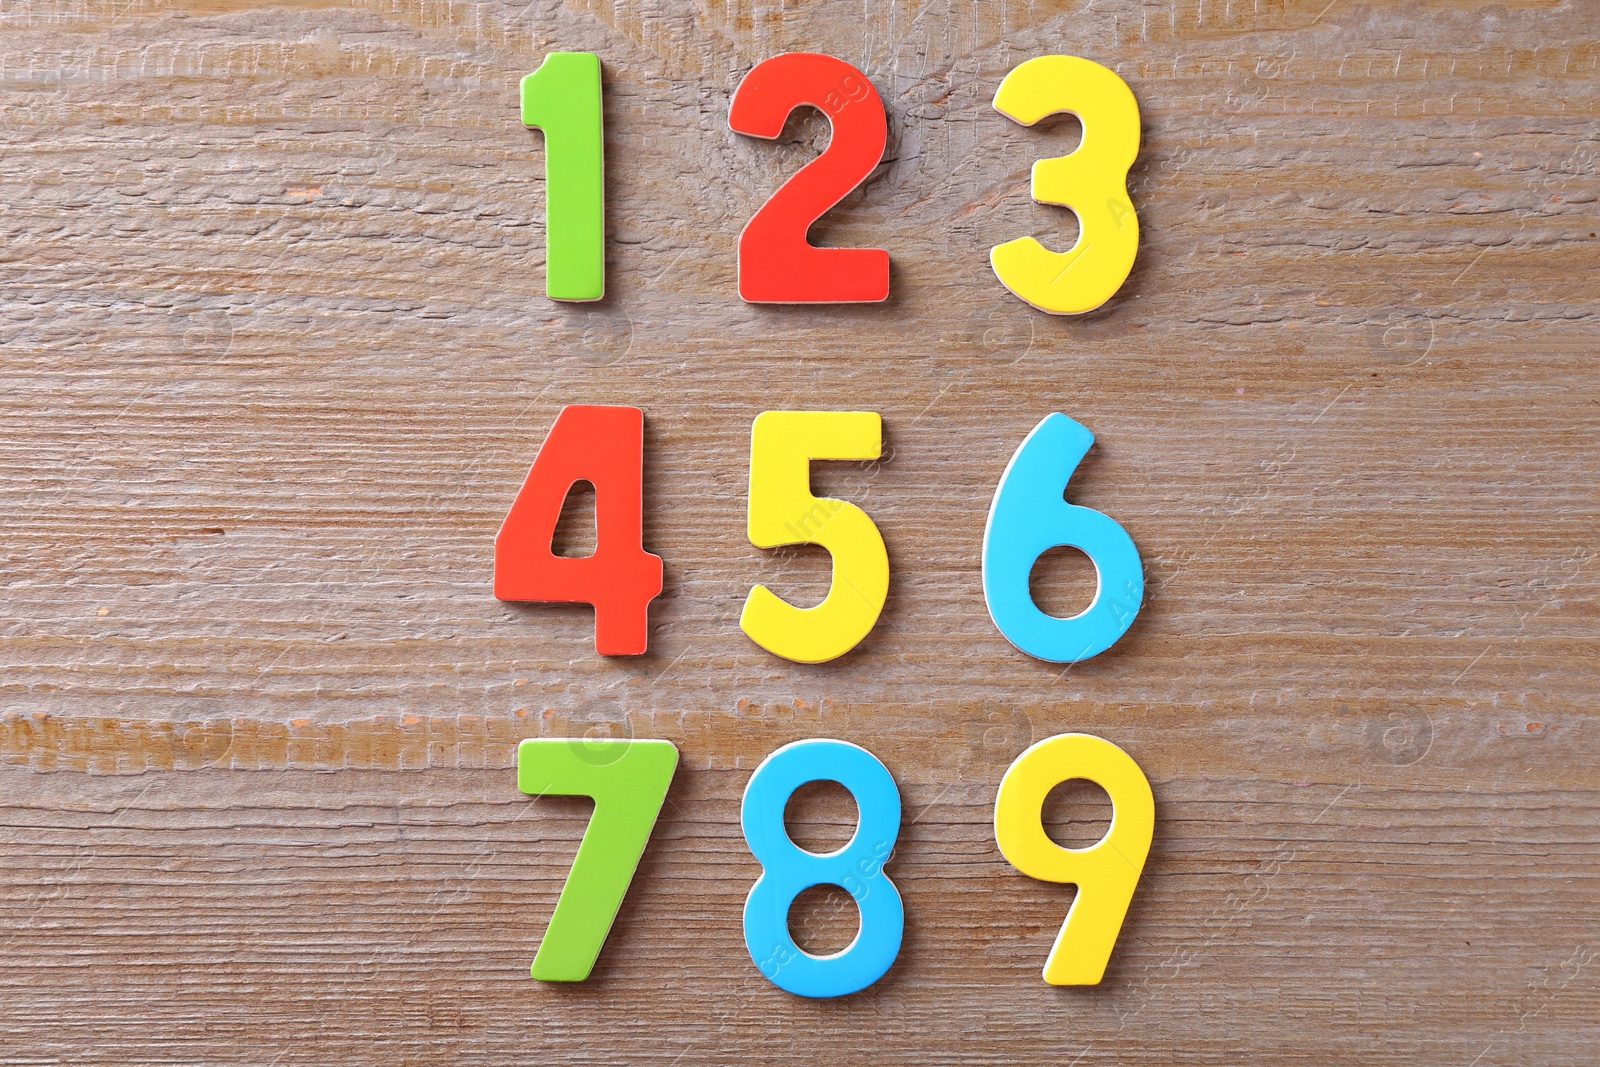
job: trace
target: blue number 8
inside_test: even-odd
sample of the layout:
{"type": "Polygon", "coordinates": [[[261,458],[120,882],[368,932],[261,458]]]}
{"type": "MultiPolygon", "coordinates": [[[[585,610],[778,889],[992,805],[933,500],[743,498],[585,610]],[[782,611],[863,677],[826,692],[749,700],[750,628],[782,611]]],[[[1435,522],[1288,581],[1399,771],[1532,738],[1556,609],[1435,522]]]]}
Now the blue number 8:
{"type": "Polygon", "coordinates": [[[1094,441],[1089,430],[1063,414],[1053,413],[1044,418],[1020,445],[1002,477],[990,510],[984,541],[982,564],[984,594],[990,615],[1002,634],[1023,652],[1043,660],[1063,663],[1086,659],[1106,650],[1129,628],[1142,603],[1144,584],[1142,563],[1132,539],[1116,521],[1102,513],[1064,501],[1066,483],[1094,441]],[[1044,551],[1063,544],[1076,547],[1090,557],[1097,571],[1098,585],[1094,599],[1083,613],[1066,619],[1046,615],[1034,604],[1028,588],[1032,566],[1044,551]]]}
{"type": "Polygon", "coordinates": [[[815,998],[842,996],[866,988],[883,975],[896,959],[903,937],[904,911],[899,893],[882,869],[897,841],[902,809],[897,787],[885,766],[864,748],[841,741],[814,739],[788,744],[769,755],[756,770],[744,792],[740,823],[749,848],[764,870],[746,899],[742,925],[747,949],[764,976],[788,993],[815,998]],[[820,854],[798,848],[784,828],[784,811],[791,794],[802,785],[817,780],[836,781],[852,794],[860,817],[851,841],[835,852],[820,854]],[[848,947],[834,955],[815,957],[798,948],[789,933],[788,914],[795,897],[806,888],[823,884],[839,885],[849,893],[858,907],[860,923],[858,934],[848,947]]]}

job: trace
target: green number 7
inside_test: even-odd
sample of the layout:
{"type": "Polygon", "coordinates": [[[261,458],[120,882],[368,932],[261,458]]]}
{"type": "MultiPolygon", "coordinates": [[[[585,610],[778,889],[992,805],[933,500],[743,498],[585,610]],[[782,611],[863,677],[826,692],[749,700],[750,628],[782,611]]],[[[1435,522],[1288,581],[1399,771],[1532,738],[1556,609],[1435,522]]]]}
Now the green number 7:
{"type": "Polygon", "coordinates": [[[657,818],[678,761],[677,748],[667,740],[590,740],[544,738],[523,740],[518,747],[517,778],[519,791],[533,795],[588,796],[595,802],[594,812],[531,968],[532,977],[544,981],[582,981],[588,977],[609,932],[657,818]]]}

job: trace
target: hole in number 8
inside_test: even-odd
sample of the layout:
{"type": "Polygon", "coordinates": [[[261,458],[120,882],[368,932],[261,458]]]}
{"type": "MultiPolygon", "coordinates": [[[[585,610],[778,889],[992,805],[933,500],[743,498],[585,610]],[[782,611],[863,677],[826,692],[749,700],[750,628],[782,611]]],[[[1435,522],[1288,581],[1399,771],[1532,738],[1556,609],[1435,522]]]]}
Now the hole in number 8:
{"type": "Polygon", "coordinates": [[[904,912],[900,894],[883,869],[895,846],[902,818],[899,790],[885,766],[864,748],[838,740],[812,739],[786,745],[765,758],[745,788],[740,821],[749,849],[764,869],[746,899],[743,922],[747,951],[764,976],[788,993],[815,998],[843,996],[866,988],[885,974],[898,955],[903,936],[904,912]],[[855,832],[843,847],[830,853],[813,853],[795,846],[784,827],[784,811],[792,793],[812,781],[835,781],[851,793],[860,816],[855,832]],[[791,935],[787,917],[797,895],[814,885],[839,885],[852,897],[860,914],[859,933],[847,948],[829,956],[814,956],[798,948],[791,935]]]}

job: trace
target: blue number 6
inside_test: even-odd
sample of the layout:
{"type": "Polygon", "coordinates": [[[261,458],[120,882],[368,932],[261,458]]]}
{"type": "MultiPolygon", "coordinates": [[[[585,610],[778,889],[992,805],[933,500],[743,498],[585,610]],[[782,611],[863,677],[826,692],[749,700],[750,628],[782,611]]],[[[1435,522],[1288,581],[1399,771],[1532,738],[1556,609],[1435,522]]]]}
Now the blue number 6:
{"type": "Polygon", "coordinates": [[[811,739],[786,745],[769,755],[754,772],[743,797],[740,823],[749,848],[764,870],[747,897],[742,921],[747,950],[764,976],[789,993],[816,998],[842,996],[865,988],[883,976],[896,959],[903,937],[904,911],[899,893],[882,869],[895,845],[901,822],[901,803],[897,787],[887,769],[874,755],[859,746],[836,740],[811,739]],[[784,828],[784,809],[793,792],[806,783],[819,780],[836,781],[853,795],[860,818],[851,840],[836,852],[817,854],[798,848],[784,828]],[[858,906],[860,924],[857,936],[841,953],[814,957],[798,948],[789,933],[788,913],[797,894],[819,883],[844,887],[858,906]]]}
{"type": "Polygon", "coordinates": [[[987,519],[982,558],[983,587],[989,613],[1002,635],[1023,652],[1050,662],[1071,662],[1086,659],[1106,650],[1129,628],[1142,603],[1144,583],[1141,559],[1131,538],[1117,522],[1102,513],[1064,501],[1067,482],[1094,442],[1090,431],[1062,413],[1047,415],[1020,445],[1001,478],[987,519]],[[1096,595],[1085,612],[1070,618],[1057,618],[1040,611],[1031,598],[1028,581],[1035,562],[1048,549],[1064,545],[1080,549],[1094,562],[1098,577],[1096,595]]]}

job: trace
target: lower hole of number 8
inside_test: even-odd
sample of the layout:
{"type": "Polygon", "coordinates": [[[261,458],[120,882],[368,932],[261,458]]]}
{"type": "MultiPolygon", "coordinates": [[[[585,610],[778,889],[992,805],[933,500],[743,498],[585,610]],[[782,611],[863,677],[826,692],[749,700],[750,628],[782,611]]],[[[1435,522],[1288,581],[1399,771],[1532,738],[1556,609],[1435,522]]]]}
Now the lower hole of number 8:
{"type": "Polygon", "coordinates": [[[748,846],[764,870],[746,899],[743,922],[746,947],[759,970],[778,987],[797,995],[818,998],[841,996],[866,988],[887,972],[897,957],[903,936],[904,912],[899,893],[884,871],[897,839],[902,816],[898,789],[885,766],[864,748],[837,740],[811,739],[787,745],[768,756],[753,774],[742,799],[741,824],[748,846]],[[838,782],[851,796],[859,813],[856,829],[844,847],[824,854],[797,847],[784,826],[784,812],[791,796],[804,785],[821,781],[838,782]],[[859,931],[847,947],[830,955],[815,956],[799,948],[790,932],[790,912],[796,898],[811,887],[832,885],[848,893],[859,915],[859,931]]]}

